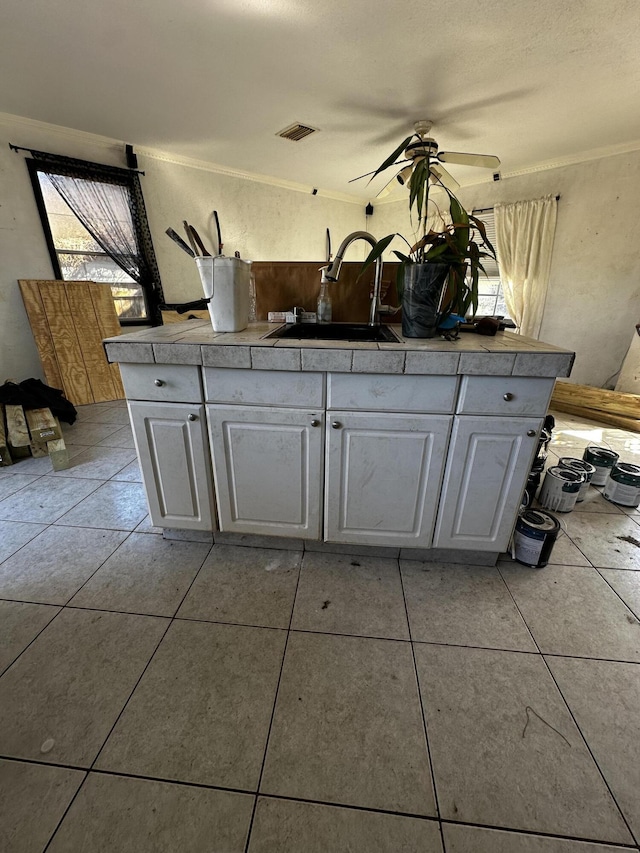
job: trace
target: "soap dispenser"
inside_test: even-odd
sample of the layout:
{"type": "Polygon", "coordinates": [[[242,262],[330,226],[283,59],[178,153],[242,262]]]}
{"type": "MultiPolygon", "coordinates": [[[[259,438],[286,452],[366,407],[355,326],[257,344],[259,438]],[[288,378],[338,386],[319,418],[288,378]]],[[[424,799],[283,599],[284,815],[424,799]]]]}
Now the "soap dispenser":
{"type": "Polygon", "coordinates": [[[329,280],[326,276],[324,267],[322,270],[320,293],[317,302],[317,323],[330,323],[332,320],[332,308],[331,297],[329,291],[329,280]]]}

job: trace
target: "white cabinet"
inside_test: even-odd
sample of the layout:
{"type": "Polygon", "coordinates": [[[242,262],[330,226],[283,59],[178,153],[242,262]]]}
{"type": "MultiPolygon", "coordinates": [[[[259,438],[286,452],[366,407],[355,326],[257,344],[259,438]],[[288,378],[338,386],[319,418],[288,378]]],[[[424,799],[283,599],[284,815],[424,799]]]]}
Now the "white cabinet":
{"type": "Polygon", "coordinates": [[[521,417],[461,416],[455,418],[433,544],[436,548],[464,549],[504,553],[508,546],[520,501],[537,446],[537,438],[542,422],[541,418],[521,417]]]}
{"type": "Polygon", "coordinates": [[[203,404],[130,401],[128,407],[144,483],[151,520],[154,526],[209,531],[215,529],[213,492],[203,404]]]}
{"type": "Polygon", "coordinates": [[[430,547],[452,417],[448,416],[354,412],[334,410],[328,413],[325,491],[325,540],[335,542],[412,547],[430,547]]]}
{"type": "Polygon", "coordinates": [[[211,405],[207,406],[220,527],[225,531],[317,539],[321,538],[321,514],[323,478],[323,438],[324,412],[287,408],[211,405]]]}

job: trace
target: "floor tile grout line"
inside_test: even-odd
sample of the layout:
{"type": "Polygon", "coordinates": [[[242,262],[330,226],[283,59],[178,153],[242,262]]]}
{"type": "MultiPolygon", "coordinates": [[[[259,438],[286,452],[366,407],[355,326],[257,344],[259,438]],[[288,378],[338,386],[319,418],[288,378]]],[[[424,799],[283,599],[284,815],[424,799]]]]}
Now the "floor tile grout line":
{"type": "Polygon", "coordinates": [[[260,771],[256,787],[256,792],[246,838],[244,853],[248,853],[250,844],[255,817],[266,761],[271,733],[275,716],[279,691],[282,678],[293,619],[304,561],[304,550],[301,554],[298,569],[298,574],[295,591],[293,597],[288,627],[284,645],[279,673],[275,691],[270,719],[266,737],[265,744],[260,771]]]}
{"type": "MultiPolygon", "coordinates": [[[[600,576],[605,582],[609,587],[616,595],[627,609],[631,612],[638,621],[640,621],[640,608],[638,608],[638,613],[636,613],[632,607],[622,597],[619,592],[615,589],[606,576],[604,576],[599,568],[594,567],[600,576]]],[[[604,571],[615,571],[617,570],[606,569],[605,567],[604,571]]]]}
{"type": "MultiPolygon", "coordinates": [[[[50,620],[45,625],[5,668],[0,670],[0,680],[28,649],[63,611],[64,607],[59,605],[53,605],[59,607],[58,613],[54,614],[50,620]]],[[[17,602],[21,604],[25,602],[17,602]]],[[[43,606],[49,606],[48,604],[43,606]]]]}
{"type": "Polygon", "coordinates": [[[468,827],[491,830],[501,832],[508,834],[519,834],[534,837],[573,842],[578,842],[610,848],[612,846],[626,850],[634,851],[638,849],[637,844],[617,841],[610,841],[599,839],[595,839],[572,835],[562,835],[536,830],[530,830],[525,828],[511,827],[473,822],[458,821],[453,819],[442,819],[441,823],[454,826],[468,827]]]}
{"type": "Polygon", "coordinates": [[[432,784],[433,793],[442,847],[443,851],[446,850],[444,835],[441,820],[441,813],[437,788],[434,766],[429,739],[428,730],[427,715],[423,700],[415,652],[415,648],[412,636],[411,620],[408,609],[400,558],[398,558],[397,563],[398,572],[409,636],[414,676],[422,722],[424,737],[432,784]]]}
{"type": "Polygon", "coordinates": [[[601,776],[606,787],[631,837],[634,841],[636,845],[640,842],[640,834],[638,838],[631,828],[628,820],[614,793],[589,744],[585,734],[579,724],[565,696],[548,663],[543,653],[542,658],[545,666],[556,687],[592,759],[601,776]]]}
{"type": "MultiPolygon", "coordinates": [[[[86,772],[85,776],[68,805],[56,826],[42,852],[46,853],[71,808],[94,768],[106,744],[118,723],[142,679],[168,632],[175,620],[175,614],[169,618],[168,623],[134,685],[103,742],[86,772]]],[[[175,612],[179,609],[201,571],[205,561],[209,554],[211,549],[209,549],[203,558],[202,562],[191,583],[178,604],[175,612]]]]}
{"type": "MultiPolygon", "coordinates": [[[[593,762],[599,773],[608,792],[611,797],[630,836],[637,844],[638,840],[632,830],[621,807],[613,793],[610,786],[587,741],[586,737],[578,723],[569,704],[556,679],[553,674],[544,654],[541,649],[532,632],[533,640],[540,653],[540,656],[546,669],[556,688],[593,762]]],[[[521,612],[516,600],[503,577],[504,581],[517,609],[521,612]]],[[[523,620],[524,615],[521,613],[523,620]]]]}

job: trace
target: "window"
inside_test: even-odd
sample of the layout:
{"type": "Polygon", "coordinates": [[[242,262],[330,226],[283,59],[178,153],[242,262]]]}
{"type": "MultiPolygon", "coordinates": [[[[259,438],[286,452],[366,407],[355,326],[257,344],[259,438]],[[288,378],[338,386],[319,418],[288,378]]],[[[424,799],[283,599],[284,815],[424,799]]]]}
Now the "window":
{"type": "Polygon", "coordinates": [[[55,275],[62,280],[89,280],[111,285],[116,311],[122,325],[159,322],[159,305],[163,299],[137,173],[105,166],[42,154],[43,159],[27,160],[55,275]]]}
{"type": "MultiPolygon", "coordinates": [[[[510,319],[504,298],[503,290],[497,262],[490,259],[482,259],[486,275],[480,272],[478,284],[478,316],[501,316],[506,319],[510,319]]],[[[478,210],[472,210],[473,215],[481,219],[485,226],[488,238],[495,249],[496,243],[495,217],[493,208],[478,210]]]]}

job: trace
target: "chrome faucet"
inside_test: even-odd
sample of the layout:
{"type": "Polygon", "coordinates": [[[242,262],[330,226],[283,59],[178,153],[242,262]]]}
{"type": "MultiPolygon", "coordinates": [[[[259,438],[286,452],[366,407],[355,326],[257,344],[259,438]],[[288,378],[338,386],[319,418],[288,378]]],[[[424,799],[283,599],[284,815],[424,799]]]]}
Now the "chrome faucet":
{"type": "MultiPolygon", "coordinates": [[[[369,232],[363,231],[357,231],[348,235],[342,242],[336,254],[335,258],[328,267],[324,271],[326,278],[334,282],[338,280],[345,252],[352,243],[360,239],[364,240],[371,245],[372,248],[376,246],[377,241],[369,232]]],[[[369,325],[376,326],[380,324],[379,315],[382,307],[380,303],[383,263],[382,258],[378,257],[376,260],[373,295],[371,303],[369,325]]]]}

